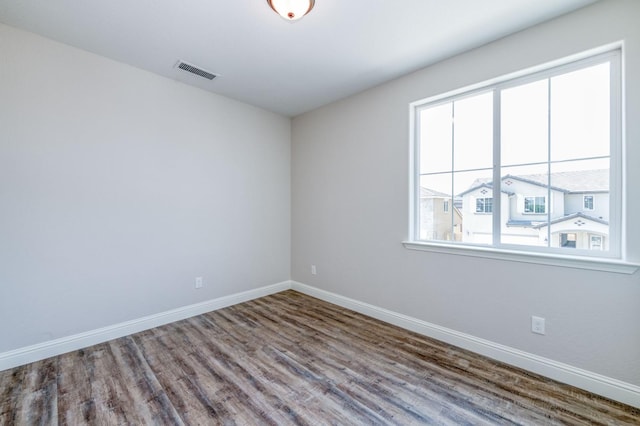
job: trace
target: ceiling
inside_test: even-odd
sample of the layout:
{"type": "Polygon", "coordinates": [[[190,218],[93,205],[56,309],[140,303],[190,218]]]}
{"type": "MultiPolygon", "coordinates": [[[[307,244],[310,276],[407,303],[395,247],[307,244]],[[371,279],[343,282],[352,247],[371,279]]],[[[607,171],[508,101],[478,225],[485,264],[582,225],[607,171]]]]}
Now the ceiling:
{"type": "Polygon", "coordinates": [[[264,0],[0,0],[0,22],[38,34],[133,66],[288,116],[294,116],[416,70],[446,58],[592,3],[597,0],[319,0],[310,14],[296,22],[287,22],[272,11],[264,0]],[[179,59],[219,75],[210,81],[174,68],[179,59]]]}

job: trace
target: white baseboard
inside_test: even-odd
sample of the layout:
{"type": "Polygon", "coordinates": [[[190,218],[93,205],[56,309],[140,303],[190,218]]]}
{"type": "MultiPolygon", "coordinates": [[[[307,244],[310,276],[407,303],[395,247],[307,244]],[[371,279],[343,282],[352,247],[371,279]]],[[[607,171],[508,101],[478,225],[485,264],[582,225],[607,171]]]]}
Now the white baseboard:
{"type": "Polygon", "coordinates": [[[6,352],[0,354],[0,371],[37,361],[111,340],[198,315],[286,290],[291,288],[291,281],[287,281],[194,304],[174,309],[160,313],[125,322],[29,346],[6,352]]]}
{"type": "Polygon", "coordinates": [[[618,380],[513,348],[440,326],[326,291],[293,281],[290,286],[294,290],[406,329],[471,351],[491,358],[594,393],[635,407],[640,408],[640,387],[618,380]]]}
{"type": "Polygon", "coordinates": [[[418,333],[474,352],[506,363],[623,403],[640,408],[640,387],[595,373],[450,329],[313,287],[294,281],[286,281],[280,283],[222,297],[149,316],[78,334],[6,352],[0,354],[0,371],[15,367],[97,344],[166,324],[286,290],[291,289],[418,333]]]}

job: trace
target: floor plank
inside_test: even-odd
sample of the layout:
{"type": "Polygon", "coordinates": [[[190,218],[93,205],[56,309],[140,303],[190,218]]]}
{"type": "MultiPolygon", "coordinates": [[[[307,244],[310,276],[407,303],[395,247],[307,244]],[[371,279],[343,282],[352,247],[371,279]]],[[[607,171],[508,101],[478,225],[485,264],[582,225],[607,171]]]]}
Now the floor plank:
{"type": "Polygon", "coordinates": [[[427,424],[453,425],[466,424],[571,424],[640,425],[639,410],[536,375],[292,291],[286,291],[31,364],[0,372],[0,425],[215,425],[291,425],[370,424],[410,425],[427,424]]]}

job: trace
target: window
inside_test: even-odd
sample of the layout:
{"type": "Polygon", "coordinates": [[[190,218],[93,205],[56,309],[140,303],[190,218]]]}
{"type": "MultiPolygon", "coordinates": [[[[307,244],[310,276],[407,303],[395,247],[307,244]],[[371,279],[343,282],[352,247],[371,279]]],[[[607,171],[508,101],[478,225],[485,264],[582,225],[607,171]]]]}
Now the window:
{"type": "Polygon", "coordinates": [[[560,254],[621,258],[622,198],[623,194],[621,169],[621,89],[620,50],[613,50],[548,68],[501,79],[417,102],[412,104],[413,145],[412,181],[414,197],[412,215],[412,241],[424,244],[448,242],[452,248],[499,249],[511,252],[560,254]],[[418,201],[421,191],[437,193],[455,202],[456,209],[445,209],[447,219],[438,223],[450,227],[443,232],[432,232],[433,221],[422,220],[418,201]],[[435,235],[456,235],[460,238],[443,240],[435,235]],[[596,209],[594,196],[584,193],[597,193],[598,205],[596,209]]]}
{"type": "Polygon", "coordinates": [[[576,248],[577,237],[577,233],[562,233],[561,236],[561,245],[562,247],[571,248],[576,248]]]}
{"type": "Polygon", "coordinates": [[[476,199],[476,213],[491,213],[492,211],[492,198],[480,198],[476,199]]]}
{"type": "Polygon", "coordinates": [[[593,250],[603,250],[603,237],[599,235],[591,235],[590,238],[590,248],[593,250]]]}
{"type": "Polygon", "coordinates": [[[446,201],[446,199],[443,203],[443,208],[444,212],[448,212],[449,210],[449,201],[446,201]]]}
{"type": "Polygon", "coordinates": [[[546,213],[546,201],[545,197],[525,197],[524,213],[542,214],[546,213]]]}
{"type": "Polygon", "coordinates": [[[583,198],[583,204],[584,210],[594,210],[594,197],[585,195],[583,198]]]}

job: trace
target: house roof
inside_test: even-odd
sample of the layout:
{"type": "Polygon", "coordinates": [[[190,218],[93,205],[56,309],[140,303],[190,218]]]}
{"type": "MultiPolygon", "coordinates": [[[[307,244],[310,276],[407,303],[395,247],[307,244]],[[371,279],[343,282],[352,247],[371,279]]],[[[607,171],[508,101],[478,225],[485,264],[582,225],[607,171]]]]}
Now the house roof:
{"type": "Polygon", "coordinates": [[[534,220],[509,220],[506,224],[507,226],[526,227],[530,227],[535,229],[539,229],[545,227],[550,224],[551,225],[567,221],[571,221],[577,219],[583,219],[595,222],[606,225],[608,225],[608,221],[598,218],[586,215],[582,213],[578,212],[565,216],[555,219],[548,223],[546,221],[534,220]]]}
{"type": "MultiPolygon", "coordinates": [[[[514,220],[512,219],[507,221],[506,225],[508,226],[521,227],[534,227],[541,224],[539,220],[533,221],[535,220],[514,220]]],[[[543,223],[546,225],[546,222],[543,223]]]]}
{"type": "Polygon", "coordinates": [[[442,197],[447,198],[451,198],[451,195],[441,192],[428,188],[424,187],[420,187],[420,198],[427,198],[436,197],[440,198],[442,197]]]}
{"type": "MultiPolygon", "coordinates": [[[[492,190],[493,189],[492,182],[488,179],[476,179],[469,189],[457,195],[459,196],[456,197],[460,197],[468,193],[484,187],[492,190]]],[[[515,192],[504,190],[506,189],[502,189],[501,192],[506,194],[509,195],[513,195],[514,193],[515,192]]]]}
{"type": "MultiPolygon", "coordinates": [[[[567,193],[605,192],[609,191],[609,169],[597,169],[593,170],[572,171],[551,173],[551,189],[567,193]]],[[[509,174],[502,177],[502,181],[505,182],[509,179],[513,179],[539,186],[547,187],[549,176],[546,174],[538,174],[516,175],[509,174]]],[[[490,178],[483,178],[475,180],[467,190],[459,195],[463,195],[484,186],[491,188],[492,183],[490,178]]]]}
{"type": "MultiPolygon", "coordinates": [[[[550,224],[551,225],[559,223],[576,219],[584,219],[598,223],[603,224],[608,226],[609,222],[602,219],[586,215],[582,213],[578,212],[553,220],[548,223],[541,223],[532,227],[537,229],[545,227],[550,224]]],[[[576,225],[581,226],[580,223],[576,225]]]]}
{"type": "MultiPolygon", "coordinates": [[[[609,169],[598,169],[596,170],[588,170],[551,173],[551,187],[559,189],[569,193],[576,192],[609,192],[609,169]]],[[[508,176],[515,179],[519,179],[540,185],[546,187],[548,176],[545,174],[532,174],[528,175],[508,176]]],[[[503,180],[507,178],[506,175],[503,180]]]]}

